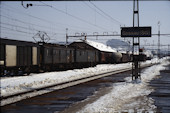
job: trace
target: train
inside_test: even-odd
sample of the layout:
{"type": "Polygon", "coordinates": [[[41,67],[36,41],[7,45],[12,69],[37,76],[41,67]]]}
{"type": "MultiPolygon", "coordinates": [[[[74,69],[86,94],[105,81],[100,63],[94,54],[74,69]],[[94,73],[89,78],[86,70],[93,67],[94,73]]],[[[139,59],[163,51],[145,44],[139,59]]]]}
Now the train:
{"type": "MultiPolygon", "coordinates": [[[[95,66],[98,64],[119,63],[131,62],[132,60],[132,56],[129,52],[123,53],[119,52],[115,50],[110,47],[103,44],[88,40],[80,40],[70,43],[72,44],[66,45],[56,44],[43,42],[39,41],[40,42],[33,42],[17,40],[0,38],[0,66],[1,76],[12,75],[26,74],[43,72],[54,71],[59,71],[78,68],[83,68],[95,66]]],[[[141,58],[142,58],[141,61],[145,61],[147,56],[143,54],[141,58]]]]}

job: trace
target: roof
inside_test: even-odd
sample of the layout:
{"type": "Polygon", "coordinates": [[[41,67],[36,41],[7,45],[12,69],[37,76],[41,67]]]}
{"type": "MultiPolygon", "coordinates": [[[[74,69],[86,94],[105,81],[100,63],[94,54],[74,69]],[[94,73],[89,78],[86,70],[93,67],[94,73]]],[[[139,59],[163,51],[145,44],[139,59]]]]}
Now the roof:
{"type": "Polygon", "coordinates": [[[36,43],[29,41],[15,40],[14,39],[2,38],[0,36],[0,43],[3,44],[15,45],[20,46],[34,46],[38,47],[39,45],[36,43]]]}
{"type": "Polygon", "coordinates": [[[101,43],[96,42],[89,40],[78,40],[74,42],[84,42],[89,45],[101,51],[108,52],[117,52],[117,50],[113,48],[112,48],[109,46],[107,46],[101,43]]]}

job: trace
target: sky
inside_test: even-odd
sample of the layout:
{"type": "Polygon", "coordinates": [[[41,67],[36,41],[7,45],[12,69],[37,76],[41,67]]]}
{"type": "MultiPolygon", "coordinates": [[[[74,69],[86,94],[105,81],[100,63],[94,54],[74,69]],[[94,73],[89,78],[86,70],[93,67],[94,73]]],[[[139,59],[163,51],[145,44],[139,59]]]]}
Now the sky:
{"type": "MultiPolygon", "coordinates": [[[[116,1],[24,1],[22,6],[22,1],[0,1],[0,14],[1,38],[5,38],[21,40],[30,41],[38,41],[39,39],[37,34],[40,30],[41,34],[46,33],[45,37],[51,38],[49,42],[66,42],[66,31],[69,36],[74,35],[82,34],[84,33],[88,35],[95,34],[120,34],[120,27],[133,27],[133,1],[129,0],[130,1],[116,1]],[[26,7],[27,4],[32,4],[33,6],[26,7]]],[[[155,1],[150,0],[148,1],[139,1],[139,26],[143,27],[144,26],[152,26],[152,34],[158,34],[158,21],[160,21],[160,34],[170,34],[170,1],[166,0],[162,1],[155,1]]],[[[127,42],[132,39],[130,37],[125,39],[118,36],[110,37],[87,37],[87,39],[101,42],[105,42],[110,39],[118,39],[123,40],[127,42]],[[98,38],[98,40],[95,39],[98,38]]],[[[158,41],[158,36],[153,36],[151,37],[141,38],[140,41],[141,45],[157,45],[158,41]]],[[[161,45],[166,45],[170,44],[170,35],[168,36],[160,36],[161,45]]],[[[69,37],[68,41],[73,41],[79,38],[73,38],[69,37]]],[[[167,48],[167,46],[162,46],[162,48],[167,48]]]]}

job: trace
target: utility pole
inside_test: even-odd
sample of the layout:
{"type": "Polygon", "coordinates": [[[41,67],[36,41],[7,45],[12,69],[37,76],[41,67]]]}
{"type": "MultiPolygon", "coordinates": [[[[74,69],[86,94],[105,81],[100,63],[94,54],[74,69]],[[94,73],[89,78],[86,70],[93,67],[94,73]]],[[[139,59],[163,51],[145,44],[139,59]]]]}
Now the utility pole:
{"type": "MultiPolygon", "coordinates": [[[[132,61],[133,59],[132,66],[132,80],[134,80],[134,78],[137,79],[140,77],[140,63],[138,58],[139,58],[140,51],[139,53],[140,45],[140,38],[138,37],[133,37],[133,44],[132,53],[133,57],[132,61]]],[[[133,0],[133,27],[139,27],[139,5],[138,0],[133,0]]]]}
{"type": "Polygon", "coordinates": [[[68,28],[66,28],[66,46],[68,43],[68,28]]]}
{"type": "Polygon", "coordinates": [[[160,58],[160,21],[158,21],[158,58],[160,58]]]}
{"type": "Polygon", "coordinates": [[[168,45],[168,56],[170,56],[170,45],[168,45]]]}

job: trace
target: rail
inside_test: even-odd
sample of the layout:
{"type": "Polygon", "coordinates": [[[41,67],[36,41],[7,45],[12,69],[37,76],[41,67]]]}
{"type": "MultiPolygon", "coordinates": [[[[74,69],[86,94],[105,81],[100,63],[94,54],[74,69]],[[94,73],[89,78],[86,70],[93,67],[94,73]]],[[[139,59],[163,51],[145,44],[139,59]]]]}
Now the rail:
{"type": "MultiPolygon", "coordinates": [[[[51,92],[57,90],[65,88],[76,85],[90,81],[104,77],[124,72],[132,70],[131,69],[131,67],[127,67],[129,68],[120,69],[115,71],[111,71],[90,76],[78,79],[70,81],[57,84],[53,85],[45,86],[47,87],[42,87],[34,89],[32,89],[28,91],[24,91],[19,93],[8,95],[1,96],[1,104],[0,106],[3,106],[9,104],[25,99],[40,95],[51,92]]],[[[146,64],[141,66],[141,68],[148,67],[156,64],[158,63],[152,63],[150,64],[146,64]]]]}

